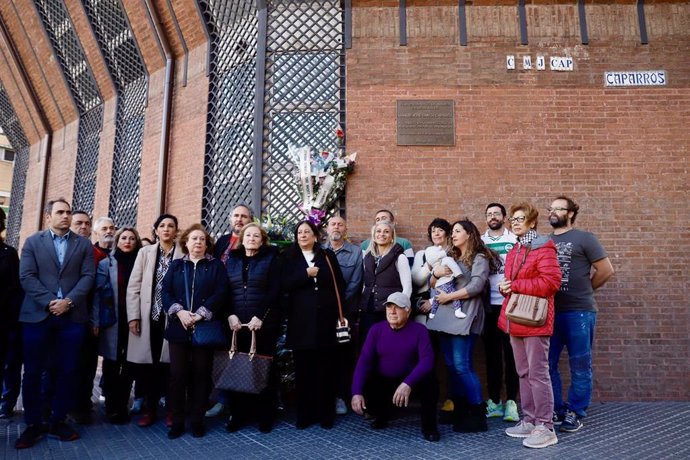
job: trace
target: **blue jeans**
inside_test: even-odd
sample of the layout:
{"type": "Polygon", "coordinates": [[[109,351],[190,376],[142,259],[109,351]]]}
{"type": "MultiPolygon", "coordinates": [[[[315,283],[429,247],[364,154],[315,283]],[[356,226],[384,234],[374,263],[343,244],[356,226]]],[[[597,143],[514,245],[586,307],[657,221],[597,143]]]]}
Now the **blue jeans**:
{"type": "Polygon", "coordinates": [[[440,347],[449,373],[451,388],[451,394],[455,397],[465,397],[470,404],[479,404],[483,402],[481,386],[478,376],[473,367],[473,354],[478,335],[472,334],[465,336],[457,335],[453,335],[442,333],[440,336],[440,347]]]}
{"type": "Polygon", "coordinates": [[[52,315],[38,323],[23,323],[24,373],[22,392],[25,411],[25,420],[27,425],[42,423],[41,410],[42,377],[46,371],[52,370],[54,379],[54,388],[51,404],[52,413],[50,423],[63,422],[68,411],[72,409],[76,379],[76,367],[80,349],[86,332],[86,324],[72,322],[64,316],[57,316],[52,315]]]}
{"type": "Polygon", "coordinates": [[[579,417],[584,417],[591,400],[593,385],[592,358],[592,349],[596,319],[596,313],[584,311],[567,311],[555,314],[554,330],[549,351],[549,368],[554,398],[554,409],[557,414],[564,414],[567,410],[574,411],[579,417]],[[571,383],[568,393],[568,403],[564,403],[562,399],[562,384],[558,364],[560,356],[564,347],[568,349],[571,383]]]}

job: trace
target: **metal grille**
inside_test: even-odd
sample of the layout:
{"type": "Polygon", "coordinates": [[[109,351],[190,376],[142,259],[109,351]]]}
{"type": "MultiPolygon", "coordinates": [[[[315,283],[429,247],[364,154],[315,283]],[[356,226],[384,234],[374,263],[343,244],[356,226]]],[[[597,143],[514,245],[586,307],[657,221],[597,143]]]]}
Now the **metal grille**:
{"type": "Polygon", "coordinates": [[[200,0],[199,4],[205,16],[212,39],[210,102],[208,111],[207,148],[202,216],[205,225],[215,233],[222,233],[228,229],[227,216],[237,201],[250,202],[256,211],[295,220],[303,218],[296,206],[299,200],[287,151],[288,145],[310,145],[317,149],[334,149],[336,123],[344,127],[345,53],[343,42],[343,12],[340,0],[303,1],[299,0],[268,1],[266,31],[260,30],[254,1],[227,2],[220,0],[200,0]],[[265,88],[263,117],[262,158],[254,158],[254,98],[257,91],[265,88]],[[265,80],[256,84],[256,78],[257,56],[264,56],[256,50],[265,43],[265,80]],[[261,203],[253,203],[252,177],[261,173],[261,203]],[[254,171],[255,165],[261,165],[261,172],[254,171]]]}
{"type": "Polygon", "coordinates": [[[295,205],[299,200],[294,184],[292,166],[286,155],[288,144],[312,146],[316,149],[331,151],[336,148],[334,132],[338,123],[344,126],[344,79],[345,53],[343,43],[343,12],[339,1],[305,1],[271,0],[269,6],[266,76],[266,110],[264,116],[264,150],[262,184],[262,210],[272,215],[284,216],[298,220],[303,217],[295,205]]]}
{"type": "Polygon", "coordinates": [[[116,119],[115,146],[109,205],[109,216],[120,226],[132,226],[136,224],[139,193],[141,157],[148,78],[144,64],[123,8],[119,0],[84,0],[83,5],[95,34],[118,93],[118,101],[116,119]]]}
{"type": "Polygon", "coordinates": [[[34,0],[38,11],[74,98],[80,115],[77,155],[72,204],[73,208],[91,213],[93,210],[96,186],[96,173],[103,118],[103,102],[94,77],[65,5],[62,0],[34,0]]]}
{"type": "Polygon", "coordinates": [[[255,2],[251,0],[228,2],[224,0],[200,0],[199,5],[206,19],[211,37],[211,61],[207,123],[207,134],[202,205],[202,223],[216,235],[229,231],[228,218],[235,203],[246,203],[255,208],[257,203],[252,203],[253,152],[254,144],[253,139],[255,108],[254,103],[256,84],[255,72],[258,24],[255,2]]]}
{"type": "Polygon", "coordinates": [[[4,87],[0,83],[0,124],[15,152],[15,157],[10,200],[9,213],[6,232],[6,243],[16,248],[20,245],[19,235],[21,228],[26,181],[29,158],[29,144],[24,132],[6,93],[4,87]]]}

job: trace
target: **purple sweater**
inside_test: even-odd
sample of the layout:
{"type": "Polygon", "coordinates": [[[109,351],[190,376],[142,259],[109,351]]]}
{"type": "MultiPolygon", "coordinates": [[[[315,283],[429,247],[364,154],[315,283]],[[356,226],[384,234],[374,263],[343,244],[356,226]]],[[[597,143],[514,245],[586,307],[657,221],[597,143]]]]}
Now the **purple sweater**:
{"type": "Polygon", "coordinates": [[[363,347],[354,373],[352,387],[352,395],[362,395],[365,382],[375,374],[390,378],[400,378],[402,382],[412,387],[434,368],[434,355],[427,329],[423,324],[410,321],[401,329],[393,330],[387,322],[383,321],[374,325],[370,330],[363,347]]]}

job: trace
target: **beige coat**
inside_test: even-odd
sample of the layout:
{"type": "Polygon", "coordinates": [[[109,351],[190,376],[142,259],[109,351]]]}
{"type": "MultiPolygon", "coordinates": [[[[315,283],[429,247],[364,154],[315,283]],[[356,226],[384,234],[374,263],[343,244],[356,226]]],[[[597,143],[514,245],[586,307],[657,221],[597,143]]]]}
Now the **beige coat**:
{"type": "MultiPolygon", "coordinates": [[[[140,336],[129,333],[127,356],[127,361],[144,364],[152,363],[150,340],[150,331],[152,295],[154,286],[157,254],[159,247],[159,242],[141,249],[138,254],[128,284],[126,300],[128,322],[135,320],[140,320],[140,336]]],[[[164,340],[160,358],[160,362],[170,362],[169,355],[168,342],[164,340]]],[[[184,254],[177,244],[174,249],[173,259],[181,258],[184,254]]]]}

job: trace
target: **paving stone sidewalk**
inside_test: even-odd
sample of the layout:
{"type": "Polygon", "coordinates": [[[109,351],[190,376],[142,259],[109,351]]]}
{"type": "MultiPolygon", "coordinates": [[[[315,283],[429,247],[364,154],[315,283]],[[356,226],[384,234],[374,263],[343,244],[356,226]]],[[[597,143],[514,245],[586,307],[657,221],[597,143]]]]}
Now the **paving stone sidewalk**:
{"type": "Polygon", "coordinates": [[[0,459],[285,459],[496,459],[690,459],[690,402],[661,402],[657,403],[616,403],[596,404],[590,410],[583,429],[579,433],[559,433],[559,444],[545,449],[534,450],[521,447],[521,440],[507,437],[502,430],[511,425],[499,419],[489,419],[489,432],[476,434],[453,433],[449,425],[441,425],[441,442],[431,443],[421,438],[416,411],[410,409],[392,422],[390,428],[380,431],[371,430],[367,421],[353,414],[338,417],[334,429],[326,430],[316,426],[301,431],[295,430],[291,414],[284,414],[271,433],[262,435],[254,425],[232,434],[225,432],[222,418],[207,419],[208,435],[197,440],[188,433],[174,441],[166,439],[167,430],[161,422],[149,428],[140,428],[134,424],[119,426],[109,425],[102,420],[102,406],[97,405],[95,421],[92,425],[79,427],[81,440],[65,443],[49,438],[44,439],[31,449],[16,451],[13,445],[24,426],[20,412],[11,420],[0,421],[0,459]]]}

